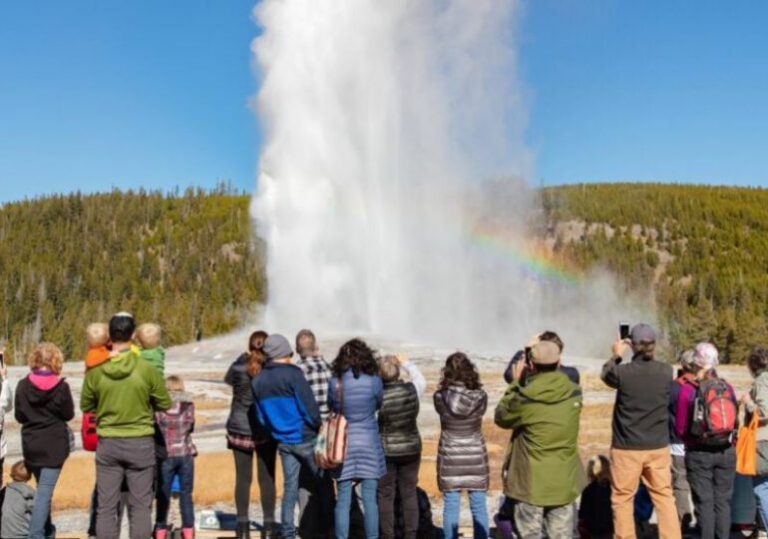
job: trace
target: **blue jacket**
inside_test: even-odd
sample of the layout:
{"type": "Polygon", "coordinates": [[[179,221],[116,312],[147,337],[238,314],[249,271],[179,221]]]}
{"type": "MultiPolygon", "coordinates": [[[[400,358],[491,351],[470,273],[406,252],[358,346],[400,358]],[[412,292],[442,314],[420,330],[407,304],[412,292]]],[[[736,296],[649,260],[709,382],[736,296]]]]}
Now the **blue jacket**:
{"type": "Polygon", "coordinates": [[[312,390],[301,369],[294,365],[269,362],[264,365],[263,370],[251,383],[257,415],[260,423],[266,426],[275,440],[284,444],[294,445],[314,439],[321,424],[319,409],[312,390]]]}
{"type": "MultiPolygon", "coordinates": [[[[384,453],[379,432],[379,428],[376,414],[382,403],[383,385],[380,377],[362,374],[356,379],[351,371],[347,370],[343,375],[341,391],[343,391],[343,408],[342,412],[348,423],[348,440],[346,456],[343,465],[335,471],[337,480],[361,479],[378,479],[387,473],[384,453]]],[[[335,377],[330,380],[328,400],[331,409],[338,412],[342,406],[338,385],[339,379],[335,377]]]]}

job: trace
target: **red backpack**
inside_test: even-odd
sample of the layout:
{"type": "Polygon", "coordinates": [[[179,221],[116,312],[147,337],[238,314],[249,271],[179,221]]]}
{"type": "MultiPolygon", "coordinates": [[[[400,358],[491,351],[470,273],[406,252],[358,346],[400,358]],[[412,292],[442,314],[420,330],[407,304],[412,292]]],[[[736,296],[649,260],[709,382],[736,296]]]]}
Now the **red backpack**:
{"type": "Polygon", "coordinates": [[[694,402],[693,413],[689,434],[698,440],[702,445],[718,447],[731,445],[737,428],[738,416],[738,404],[731,389],[725,381],[719,378],[714,378],[694,384],[697,388],[694,402]]]}
{"type": "Polygon", "coordinates": [[[97,450],[98,441],[97,428],[97,420],[95,412],[84,412],[82,418],[81,430],[83,449],[87,451],[94,452],[97,450]]]}

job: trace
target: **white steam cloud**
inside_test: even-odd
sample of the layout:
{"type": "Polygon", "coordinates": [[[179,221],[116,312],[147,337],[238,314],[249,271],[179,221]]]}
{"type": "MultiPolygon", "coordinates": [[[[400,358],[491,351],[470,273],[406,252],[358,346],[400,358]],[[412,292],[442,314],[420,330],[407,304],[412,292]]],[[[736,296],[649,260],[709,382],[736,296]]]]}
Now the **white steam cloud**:
{"type": "Polygon", "coordinates": [[[261,80],[258,109],[265,136],[257,191],[252,208],[258,234],[266,241],[269,294],[266,322],[272,330],[287,331],[303,326],[334,333],[360,332],[484,350],[508,350],[536,331],[553,328],[575,343],[588,342],[582,334],[615,327],[618,301],[609,284],[574,285],[550,281],[523,267],[518,255],[526,243],[524,228],[531,196],[524,182],[532,173],[532,158],[523,141],[526,116],[516,66],[515,45],[520,2],[510,0],[264,0],[256,7],[256,17],[264,32],[253,44],[261,80]],[[489,248],[479,240],[479,230],[502,231],[502,246],[489,248]]]}

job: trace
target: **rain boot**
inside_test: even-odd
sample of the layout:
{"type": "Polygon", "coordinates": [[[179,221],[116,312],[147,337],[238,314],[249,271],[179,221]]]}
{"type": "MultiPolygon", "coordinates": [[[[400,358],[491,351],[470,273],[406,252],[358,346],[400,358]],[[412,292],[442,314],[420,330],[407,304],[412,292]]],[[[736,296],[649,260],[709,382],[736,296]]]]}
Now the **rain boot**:
{"type": "Polygon", "coordinates": [[[166,528],[156,528],[154,534],[154,539],[167,539],[167,535],[168,533],[166,528]]]}
{"type": "Polygon", "coordinates": [[[195,535],[195,533],[194,528],[183,528],[182,531],[182,538],[185,539],[194,539],[195,535]]]}

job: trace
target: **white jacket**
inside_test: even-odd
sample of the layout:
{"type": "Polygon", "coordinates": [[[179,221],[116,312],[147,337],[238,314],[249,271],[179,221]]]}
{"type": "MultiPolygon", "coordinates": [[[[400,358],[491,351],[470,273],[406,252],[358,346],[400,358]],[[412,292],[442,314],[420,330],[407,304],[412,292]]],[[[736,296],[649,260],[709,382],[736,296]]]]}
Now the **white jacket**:
{"type": "Polygon", "coordinates": [[[0,459],[4,459],[7,452],[7,442],[4,421],[5,415],[13,410],[13,398],[11,386],[7,378],[2,381],[2,385],[0,391],[0,459]]]}

